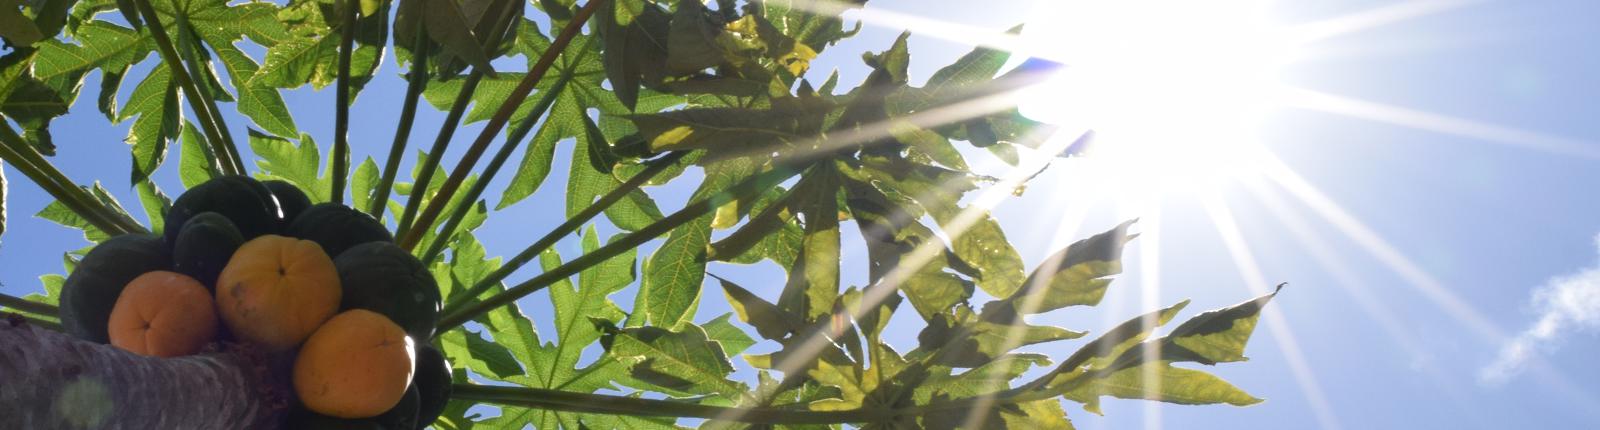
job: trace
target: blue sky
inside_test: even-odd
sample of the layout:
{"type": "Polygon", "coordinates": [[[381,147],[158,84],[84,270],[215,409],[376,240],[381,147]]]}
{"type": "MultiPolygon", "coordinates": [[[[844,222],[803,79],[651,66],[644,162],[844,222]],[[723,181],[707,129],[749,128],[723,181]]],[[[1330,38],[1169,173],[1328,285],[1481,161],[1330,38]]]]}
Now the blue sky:
{"type": "MultiPolygon", "coordinates": [[[[1600,184],[1600,122],[1593,121],[1599,98],[1600,3],[1577,0],[1459,2],[1460,6],[1329,38],[1301,48],[1305,58],[1282,67],[1278,78],[1289,86],[1392,107],[1382,120],[1317,109],[1271,109],[1254,128],[1263,143],[1290,168],[1373,234],[1356,239],[1281,186],[1259,181],[1266,198],[1244,185],[1220,185],[1214,199],[1228,209],[1265,282],[1292,283],[1272,306],[1282,319],[1265,318],[1248,351],[1250,361],[1210,369],[1267,402],[1247,408],[1161,405],[1108,399],[1103,418],[1066,405],[1079,428],[1525,428],[1574,429],[1600,427],[1600,370],[1590,364],[1600,349],[1594,333],[1600,327],[1599,200],[1593,184],[1600,184]],[[1509,345],[1525,345],[1532,354],[1498,378],[1481,377],[1509,345]],[[1374,238],[1393,253],[1373,253],[1374,238]],[[1296,231],[1313,236],[1309,246],[1296,231]]],[[[1193,298],[1186,316],[1254,296],[1200,194],[1169,193],[1137,229],[1159,231],[1159,264],[1151,271],[1144,259],[1150,235],[1131,244],[1125,270],[1100,308],[1060,310],[1037,320],[1096,331],[1157,305],[1193,298]],[[1159,296],[1147,295],[1150,274],[1159,274],[1159,296]]],[[[1069,241],[1109,228],[1131,214],[1105,198],[1089,198],[1104,184],[1074,173],[1077,161],[1057,161],[1019,197],[1002,202],[994,211],[1030,266],[1069,241]],[[1081,227],[1059,228],[1068,213],[1082,213],[1081,227]]],[[[0,291],[20,295],[37,289],[37,275],[60,272],[60,253],[84,246],[76,232],[30,217],[50,199],[7,166],[9,226],[0,243],[0,291]]],[[[78,183],[100,180],[131,206],[125,124],[109,126],[90,103],[80,103],[53,128],[60,151],[57,163],[78,183]]],[[[509,209],[480,231],[492,254],[510,255],[560,221],[562,179],[557,173],[529,200],[509,209]]],[[[391,61],[357,101],[352,132],[356,158],[384,155],[404,88],[391,61]]],[[[998,30],[1029,20],[1030,2],[872,1],[873,7],[998,30]]],[[[830,48],[810,72],[817,80],[836,67],[849,85],[865,77],[857,53],[882,50],[900,30],[871,24],[857,37],[830,48]]],[[[1351,0],[1336,2],[1270,2],[1269,15],[1283,24],[1310,23],[1393,6],[1401,2],[1351,0]]],[[[306,90],[284,93],[299,126],[325,144],[331,141],[333,94],[306,90]]],[[[913,82],[920,81],[971,48],[956,42],[914,35],[911,41],[913,82]]],[[[712,266],[760,293],[775,296],[782,283],[775,267],[712,266]]],[[[412,140],[414,146],[430,141],[443,114],[422,109],[412,140]]],[[[666,211],[682,206],[692,178],[662,188],[658,200],[666,211]]],[[[845,252],[846,283],[865,283],[861,251],[845,252]]],[[[698,320],[708,320],[729,310],[710,284],[698,320]]],[[[548,327],[547,296],[535,295],[522,303],[538,324],[548,327]]],[[[898,321],[892,341],[909,348],[915,337],[913,321],[898,321]]],[[[172,165],[156,175],[169,194],[180,188],[172,165]]],[[[1062,342],[1032,349],[1063,357],[1078,343],[1062,342]]],[[[972,152],[974,163],[994,169],[993,157],[972,152]]],[[[476,123],[457,132],[458,143],[478,133],[476,123]]],[[[558,246],[569,259],[578,252],[575,239],[558,246]]],[[[564,172],[566,148],[561,147],[553,172],[564,172]]],[[[242,135],[243,118],[229,116],[235,135],[242,135]]],[[[627,307],[630,288],[613,299],[627,307]]],[[[462,144],[445,163],[454,164],[462,144]]]]}

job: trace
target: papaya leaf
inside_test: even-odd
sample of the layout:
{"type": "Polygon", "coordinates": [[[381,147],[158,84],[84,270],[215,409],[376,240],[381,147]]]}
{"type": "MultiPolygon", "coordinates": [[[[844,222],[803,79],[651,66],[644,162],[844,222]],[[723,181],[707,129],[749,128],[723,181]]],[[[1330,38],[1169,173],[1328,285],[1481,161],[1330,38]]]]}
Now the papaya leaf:
{"type": "Polygon", "coordinates": [[[470,21],[457,0],[422,2],[423,20],[428,36],[453,56],[464,60],[473,66],[492,73],[493,69],[489,62],[489,55],[472,32],[474,21],[470,21]]]}
{"type": "Polygon", "coordinates": [[[1075,387],[1063,393],[1065,398],[1083,403],[1086,411],[1099,414],[1099,397],[1106,396],[1128,399],[1142,399],[1189,405],[1198,405],[1224,403],[1236,406],[1246,406],[1262,402],[1237,387],[1209,373],[1172,366],[1166,361],[1144,363],[1138,366],[1124,368],[1075,387]]]}
{"type": "Polygon", "coordinates": [[[933,396],[942,394],[947,396],[959,398],[970,397],[992,393],[1009,387],[1010,382],[1032,369],[1050,364],[1049,357],[1041,354],[1021,353],[1023,354],[1008,354],[983,365],[958,374],[951,374],[948,367],[935,367],[936,371],[922,384],[915,387],[914,399],[919,403],[928,403],[933,396]]]}
{"type": "MultiPolygon", "coordinates": [[[[634,307],[635,313],[628,321],[630,327],[651,322],[658,326],[673,326],[693,315],[692,309],[698,302],[705,271],[707,246],[710,242],[711,217],[707,215],[690,222],[672,231],[665,242],[646,261],[643,268],[644,277],[634,307]]],[[[690,201],[697,201],[718,195],[737,182],[756,173],[756,165],[745,159],[722,160],[705,167],[707,177],[691,196],[690,201]]]]}
{"type": "Polygon", "coordinates": [[[172,78],[170,69],[164,63],[156,66],[133,91],[124,110],[120,114],[119,121],[137,116],[125,139],[132,147],[133,160],[132,181],[136,183],[148,177],[164,162],[169,142],[177,138],[183,120],[178,98],[179,86],[172,78]]]}
{"type": "Polygon", "coordinates": [[[616,357],[643,357],[630,369],[631,377],[673,390],[695,394],[714,395],[732,400],[746,395],[747,388],[744,384],[727,379],[734,370],[722,346],[709,338],[705,330],[699,326],[685,323],[672,330],[657,327],[607,328],[608,353],[616,357]]]}
{"type": "Polygon", "coordinates": [[[203,138],[200,132],[193,123],[185,122],[180,137],[181,141],[179,175],[181,183],[187,188],[191,188],[215,177],[222,176],[221,169],[217,163],[219,159],[211,152],[211,148],[203,142],[203,138]]]}
{"type": "Polygon", "coordinates": [[[237,105],[240,113],[249,118],[264,131],[279,136],[293,136],[298,134],[297,127],[289,110],[277,89],[249,81],[249,77],[255,75],[260,67],[255,61],[231,44],[213,45],[219,58],[228,72],[232,84],[239,94],[237,105]]]}
{"type": "Polygon", "coordinates": [[[791,268],[789,279],[777,305],[786,312],[802,316],[810,322],[831,313],[834,300],[839,294],[839,270],[840,246],[837,195],[839,177],[832,163],[822,162],[813,166],[795,187],[796,197],[792,209],[800,213],[804,219],[804,233],[800,254],[791,268]]]}
{"type": "Polygon", "coordinates": [[[653,3],[636,0],[619,0],[608,3],[598,12],[596,25],[603,44],[603,58],[607,78],[611,83],[617,97],[625,108],[632,111],[637,104],[640,84],[653,88],[665,78],[668,47],[667,42],[671,18],[653,3]]]}
{"type": "Polygon", "coordinates": [[[738,355],[757,342],[731,322],[732,313],[726,313],[700,326],[706,330],[708,338],[721,345],[726,355],[731,356],[738,355]]]}
{"type": "Polygon", "coordinates": [[[371,157],[367,157],[355,170],[350,181],[350,190],[352,207],[361,208],[367,207],[369,200],[378,180],[378,167],[375,161],[371,157]]]}
{"type": "Polygon", "coordinates": [[[7,185],[4,173],[4,168],[0,165],[0,237],[3,237],[6,227],[6,203],[7,185]]]}
{"type": "Polygon", "coordinates": [[[258,156],[257,165],[260,170],[256,176],[265,179],[279,179],[292,183],[305,192],[313,203],[330,201],[330,188],[326,183],[330,180],[320,174],[321,156],[316,143],[309,134],[302,134],[299,145],[286,139],[268,135],[249,129],[248,142],[253,152],[258,156]]]}
{"type": "Polygon", "coordinates": [[[23,48],[27,48],[47,37],[34,22],[22,13],[16,0],[0,0],[0,35],[11,45],[23,48]]]}
{"type": "Polygon", "coordinates": [[[65,282],[65,276],[56,274],[46,274],[39,277],[40,282],[44,291],[41,293],[31,293],[23,297],[24,300],[47,304],[54,306],[59,305],[59,298],[65,282]]]}
{"type": "Polygon", "coordinates": [[[722,31],[717,23],[708,15],[703,3],[690,1],[680,3],[672,15],[667,36],[667,55],[665,65],[668,71],[674,74],[685,74],[697,72],[722,64],[723,60],[722,53],[716,41],[718,36],[722,31]]]}
{"type": "Polygon", "coordinates": [[[785,311],[731,281],[712,275],[722,286],[731,306],[742,321],[754,327],[763,338],[774,340],[779,340],[800,329],[804,324],[803,319],[799,316],[785,311]]]}
{"type": "Polygon", "coordinates": [[[752,264],[764,259],[770,259],[787,270],[794,262],[802,245],[803,232],[796,224],[787,202],[794,195],[780,186],[765,193],[752,204],[749,221],[727,236],[712,244],[708,254],[708,259],[741,264],[752,264]]]}
{"type": "Polygon", "coordinates": [[[100,69],[108,73],[116,72],[120,76],[121,71],[145,58],[156,48],[148,33],[143,33],[107,22],[97,20],[86,22],[72,36],[80,44],[76,45],[53,39],[40,44],[34,67],[34,75],[42,80],[72,73],[100,69]]]}
{"type": "Polygon", "coordinates": [[[984,314],[1042,313],[1069,306],[1084,305],[1092,306],[1098,304],[1110,282],[1108,277],[1121,272],[1120,256],[1123,246],[1135,236],[1126,232],[1134,221],[1127,221],[1108,231],[1074,243],[1048,258],[1029,275],[1022,288],[1006,299],[986,304],[984,314]],[[1026,308],[1018,308],[1022,303],[1031,303],[1026,308]]]}
{"type": "MultiPolygon", "coordinates": [[[[98,228],[59,201],[53,201],[38,212],[35,217],[47,220],[63,226],[83,231],[85,239],[92,243],[98,243],[112,236],[98,228]]],[[[131,224],[137,224],[121,205],[98,181],[90,186],[79,186],[87,192],[109,210],[112,216],[121,218],[131,224]]]]}
{"type": "Polygon", "coordinates": [[[1279,285],[1274,292],[1240,304],[1199,314],[1174,328],[1172,332],[1164,337],[1163,355],[1175,360],[1199,362],[1203,364],[1244,361],[1243,351],[1258,321],[1262,308],[1276,296],[1284,285],[1279,285]]]}
{"type": "Polygon", "coordinates": [[[143,210],[146,216],[151,232],[158,235],[163,234],[165,215],[170,208],[172,201],[154,182],[147,179],[136,184],[135,188],[143,210]]]}
{"type": "Polygon", "coordinates": [[[1015,348],[1040,343],[1077,338],[1087,334],[1057,327],[1032,325],[1020,320],[994,321],[978,315],[964,305],[956,307],[953,313],[939,315],[918,335],[919,343],[918,351],[936,357],[932,363],[954,367],[977,367],[988,363],[1015,348]]]}
{"type": "Polygon", "coordinates": [[[1014,409],[1002,409],[1000,416],[1006,427],[1012,429],[1045,428],[1064,430],[1071,430],[1075,428],[1069,419],[1060,402],[1054,399],[1047,399],[1018,404],[1014,409]]]}

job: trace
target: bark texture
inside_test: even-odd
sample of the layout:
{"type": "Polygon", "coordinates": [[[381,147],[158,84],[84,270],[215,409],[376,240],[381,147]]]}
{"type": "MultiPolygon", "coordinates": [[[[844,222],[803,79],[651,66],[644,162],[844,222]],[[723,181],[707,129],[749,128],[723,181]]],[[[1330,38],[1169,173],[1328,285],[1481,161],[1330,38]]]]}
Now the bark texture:
{"type": "Polygon", "coordinates": [[[262,357],[247,350],[228,350],[178,358],[142,357],[107,345],[87,342],[31,324],[9,313],[0,323],[0,418],[20,429],[254,429],[278,427],[287,396],[262,357]]]}

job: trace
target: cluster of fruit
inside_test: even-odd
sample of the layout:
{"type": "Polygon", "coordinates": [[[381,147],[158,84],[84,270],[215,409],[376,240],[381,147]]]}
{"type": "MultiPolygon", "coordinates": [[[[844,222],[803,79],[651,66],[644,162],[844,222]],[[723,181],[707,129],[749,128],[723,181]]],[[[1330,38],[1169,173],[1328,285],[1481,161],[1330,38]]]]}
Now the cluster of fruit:
{"type": "Polygon", "coordinates": [[[171,357],[200,353],[208,344],[223,341],[248,343],[280,356],[293,357],[292,382],[298,403],[289,416],[291,428],[336,427],[411,429],[423,428],[440,414],[449,396],[450,368],[441,353],[428,344],[436,324],[441,300],[439,288],[425,265],[396,244],[383,224],[366,214],[332,202],[313,205],[302,191],[283,181],[260,182],[245,176],[224,176],[193,187],[175,200],[165,217],[165,236],[123,235],[106,240],[87,253],[65,282],[61,295],[61,323],[70,335],[148,356],[171,357]]]}

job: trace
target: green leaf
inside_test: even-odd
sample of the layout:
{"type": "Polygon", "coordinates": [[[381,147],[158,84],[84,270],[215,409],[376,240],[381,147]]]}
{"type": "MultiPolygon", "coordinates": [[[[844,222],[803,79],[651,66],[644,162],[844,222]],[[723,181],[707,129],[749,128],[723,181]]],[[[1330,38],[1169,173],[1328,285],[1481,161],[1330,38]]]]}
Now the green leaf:
{"type": "Polygon", "coordinates": [[[181,134],[181,145],[179,174],[180,180],[185,188],[190,188],[222,175],[220,166],[217,164],[219,159],[214,156],[209,145],[205,144],[201,133],[193,123],[185,122],[181,134]]]}
{"type": "Polygon", "coordinates": [[[59,299],[61,291],[65,282],[65,276],[54,274],[47,274],[39,276],[44,292],[42,293],[31,293],[23,297],[23,299],[35,302],[47,304],[54,306],[59,305],[59,299]]]}
{"type": "Polygon", "coordinates": [[[730,322],[733,313],[726,313],[702,325],[706,331],[708,338],[720,344],[726,355],[731,356],[738,355],[757,342],[730,322]]]}
{"type": "Polygon", "coordinates": [[[33,71],[38,79],[48,79],[98,68],[108,73],[124,71],[130,66],[141,61],[154,50],[155,46],[148,33],[144,33],[103,21],[96,20],[85,23],[74,32],[73,37],[80,44],[74,45],[57,40],[50,40],[40,44],[33,71]]]}
{"type": "MultiPolygon", "coordinates": [[[[466,124],[487,120],[493,116],[525,76],[525,73],[500,73],[493,77],[486,76],[481,78],[472,95],[472,105],[463,117],[462,122],[466,124]]],[[[464,79],[453,79],[451,80],[431,83],[424,89],[423,97],[438,110],[449,110],[463,85],[464,79]]],[[[534,103],[522,103],[514,112],[510,119],[511,123],[519,122],[530,114],[534,103]]],[[[529,100],[537,100],[538,92],[529,96],[529,100]]]]}
{"type": "Polygon", "coordinates": [[[1106,396],[1128,399],[1142,399],[1189,405],[1198,405],[1224,403],[1236,406],[1246,406],[1262,402],[1237,387],[1211,374],[1195,370],[1173,367],[1165,360],[1122,369],[1108,375],[1074,387],[1062,394],[1065,398],[1083,403],[1085,410],[1099,414],[1099,397],[1106,396]]]}
{"type": "Polygon", "coordinates": [[[258,82],[251,82],[250,77],[255,75],[260,69],[256,62],[231,44],[213,45],[219,58],[228,72],[232,84],[239,94],[237,105],[239,112],[249,118],[264,131],[279,136],[294,136],[298,134],[297,127],[290,112],[277,89],[258,82]]]}
{"type": "Polygon", "coordinates": [[[502,379],[522,374],[523,370],[521,366],[513,357],[507,348],[495,342],[485,340],[477,333],[458,331],[450,331],[439,337],[445,352],[455,359],[456,364],[494,379],[502,379]]]}
{"type": "Polygon", "coordinates": [[[132,181],[136,183],[148,177],[164,162],[169,142],[177,138],[183,121],[178,98],[179,85],[172,79],[170,69],[164,64],[160,64],[135,88],[118,121],[138,116],[125,139],[132,147],[133,160],[132,181]]]}
{"type": "MultiPolygon", "coordinates": [[[[698,301],[702,282],[705,276],[706,248],[710,241],[711,216],[707,215],[674,229],[662,246],[646,260],[643,269],[644,277],[634,306],[635,316],[629,319],[629,326],[651,323],[658,326],[673,326],[693,315],[692,309],[698,301]]],[[[749,159],[731,159],[717,162],[706,167],[706,178],[696,192],[691,195],[690,201],[709,199],[722,194],[724,190],[741,180],[756,173],[749,159]]]]}
{"type": "MultiPolygon", "coordinates": [[[[1075,376],[1069,373],[1083,366],[1093,369],[1103,369],[1110,365],[1112,361],[1145,340],[1155,328],[1166,324],[1190,303],[1187,299],[1173,305],[1129,320],[1109,330],[1094,340],[1082,346],[1050,373],[1057,375],[1075,376]]],[[[1056,383],[1064,380],[1057,378],[1056,383]]]]}
{"type": "Polygon", "coordinates": [[[637,0],[620,0],[608,3],[598,12],[596,26],[602,41],[606,76],[622,105],[631,111],[637,105],[640,84],[651,87],[664,80],[670,17],[653,3],[648,3],[637,0]]]}
{"type": "Polygon", "coordinates": [[[4,173],[4,168],[0,165],[0,237],[2,237],[6,229],[6,203],[7,185],[4,173]]]}
{"type": "Polygon", "coordinates": [[[697,394],[710,394],[736,400],[748,390],[744,384],[727,379],[734,369],[720,344],[711,340],[701,327],[691,324],[682,324],[674,331],[656,327],[638,327],[622,329],[610,328],[610,354],[620,357],[640,357],[644,359],[632,367],[632,376],[670,389],[697,394]]]}
{"type": "Polygon", "coordinates": [[[639,128],[639,136],[648,144],[651,151],[658,152],[693,149],[740,150],[755,151],[759,148],[797,142],[811,135],[802,133],[821,110],[785,109],[702,108],[680,110],[654,114],[640,114],[625,116],[639,128]]]}
{"type": "Polygon", "coordinates": [[[721,283],[730,305],[742,321],[756,328],[758,334],[767,339],[779,340],[800,329],[804,324],[803,318],[786,312],[775,305],[763,299],[731,281],[712,275],[721,283]]]}
{"type": "MultiPolygon", "coordinates": [[[[53,201],[38,212],[35,217],[51,221],[63,226],[83,231],[86,239],[92,243],[98,243],[110,237],[110,235],[96,227],[78,214],[59,201],[53,201]]],[[[79,187],[97,200],[109,211],[111,215],[127,221],[131,224],[136,224],[117,200],[96,181],[91,187],[79,187]]]]}
{"type": "Polygon", "coordinates": [[[805,317],[810,322],[831,314],[834,301],[839,294],[840,246],[837,191],[839,186],[838,174],[831,162],[820,162],[811,168],[793,190],[796,195],[794,208],[800,212],[805,221],[801,252],[790,270],[790,276],[777,306],[788,312],[805,317]]]}
{"type": "MultiPolygon", "coordinates": [[[[555,327],[558,343],[553,346],[553,356],[544,382],[545,386],[554,386],[570,378],[579,361],[583,348],[599,339],[603,333],[590,322],[592,318],[598,318],[613,324],[621,321],[625,313],[607,297],[631,284],[635,277],[636,250],[631,250],[580,272],[578,285],[574,287],[570,282],[560,282],[548,288],[555,313],[555,327]],[[566,374],[566,379],[557,377],[566,374]]],[[[599,235],[591,225],[582,237],[582,248],[585,255],[599,248],[599,235]]],[[[554,258],[551,267],[560,263],[554,253],[549,253],[554,258]]]]}
{"type": "Polygon", "coordinates": [[[25,48],[30,46],[46,37],[35,24],[32,20],[22,14],[14,0],[2,0],[0,4],[0,37],[4,37],[9,43],[18,47],[25,48]]]}
{"type": "Polygon", "coordinates": [[[667,37],[667,55],[665,65],[668,71],[674,74],[687,74],[701,71],[722,64],[723,60],[722,52],[716,41],[722,29],[708,17],[703,3],[690,1],[680,3],[672,16],[667,37]]]}
{"type": "Polygon", "coordinates": [[[1027,278],[1023,288],[1004,300],[991,303],[985,307],[985,314],[992,311],[1019,312],[1029,314],[1046,312],[1069,306],[1098,304],[1111,280],[1107,278],[1121,272],[1120,256],[1123,246],[1134,237],[1126,232],[1134,221],[1128,221],[1108,231],[1074,243],[1050,257],[1027,278]],[[1037,304],[1026,308],[1017,308],[1022,303],[1037,304]]]}
{"type": "Polygon", "coordinates": [[[465,60],[473,66],[492,73],[493,69],[489,62],[489,55],[472,32],[473,25],[461,9],[461,5],[456,0],[448,1],[423,1],[423,21],[429,37],[444,47],[447,52],[465,60]]]}
{"type": "Polygon", "coordinates": [[[914,355],[931,354],[938,358],[932,363],[954,367],[976,367],[984,365],[1016,348],[1039,343],[1078,338],[1087,333],[1057,327],[1033,325],[1021,320],[997,320],[987,315],[979,316],[964,305],[956,307],[952,313],[937,315],[918,335],[920,346],[914,355]]]}
{"type": "Polygon", "coordinates": [[[1044,354],[1008,354],[981,366],[973,368],[959,374],[949,374],[948,369],[930,376],[925,382],[915,387],[914,397],[918,403],[926,403],[935,395],[941,394],[956,398],[971,397],[996,392],[1010,387],[1010,382],[1032,369],[1050,364],[1050,359],[1044,354]]]}
{"type": "Polygon", "coordinates": [[[339,41],[337,37],[330,35],[311,35],[283,41],[270,47],[260,68],[247,81],[247,86],[254,86],[278,88],[292,88],[309,83],[319,90],[335,81],[339,41]]]}
{"type": "Polygon", "coordinates": [[[313,203],[330,201],[330,178],[319,176],[321,157],[317,145],[309,135],[303,133],[298,146],[286,139],[263,134],[249,129],[249,144],[252,150],[259,158],[256,162],[259,168],[258,177],[283,180],[292,183],[305,192],[313,203]]]}
{"type": "Polygon", "coordinates": [[[1018,404],[1016,410],[1006,409],[1001,411],[1001,417],[1007,428],[1016,429],[1039,428],[1046,428],[1062,430],[1071,430],[1075,428],[1069,419],[1060,402],[1054,399],[1047,399],[1018,404]]]}
{"type": "Polygon", "coordinates": [[[379,173],[377,165],[371,157],[367,157],[356,169],[353,174],[350,187],[352,207],[361,208],[367,207],[378,180],[379,173]]]}
{"type": "Polygon", "coordinates": [[[165,214],[170,209],[171,199],[157,187],[155,183],[147,179],[136,184],[136,190],[152,233],[159,235],[164,231],[165,214]]]}
{"type": "Polygon", "coordinates": [[[1243,352],[1259,318],[1261,309],[1277,295],[1276,291],[1240,304],[1199,314],[1180,325],[1164,338],[1168,344],[1163,351],[1163,355],[1179,361],[1194,361],[1209,365],[1224,362],[1234,362],[1247,360],[1243,352]]]}

